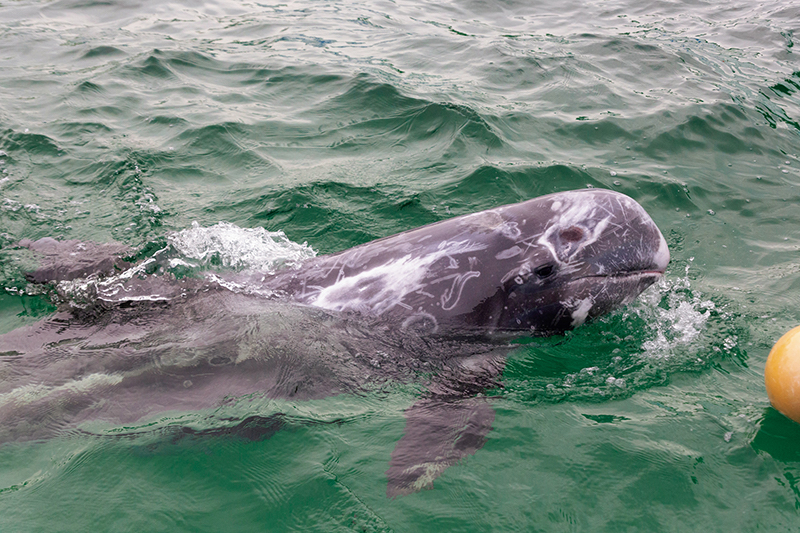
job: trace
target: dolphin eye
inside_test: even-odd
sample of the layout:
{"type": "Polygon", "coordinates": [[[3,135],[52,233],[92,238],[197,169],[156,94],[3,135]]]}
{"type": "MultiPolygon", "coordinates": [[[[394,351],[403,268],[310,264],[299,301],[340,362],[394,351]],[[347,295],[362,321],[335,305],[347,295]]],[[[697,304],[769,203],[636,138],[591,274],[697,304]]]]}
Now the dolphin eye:
{"type": "Polygon", "coordinates": [[[584,236],[584,230],[576,226],[572,226],[562,231],[559,236],[561,240],[567,242],[577,242],[581,240],[584,236]]]}
{"type": "Polygon", "coordinates": [[[534,274],[541,279],[544,279],[552,275],[554,271],[554,266],[551,264],[547,264],[534,269],[534,274]]]}

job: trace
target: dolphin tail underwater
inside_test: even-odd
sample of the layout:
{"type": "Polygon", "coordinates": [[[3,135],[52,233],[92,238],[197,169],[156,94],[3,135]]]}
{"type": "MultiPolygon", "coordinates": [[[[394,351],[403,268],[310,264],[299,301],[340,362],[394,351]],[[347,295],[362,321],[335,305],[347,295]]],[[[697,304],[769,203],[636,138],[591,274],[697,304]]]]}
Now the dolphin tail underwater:
{"type": "Polygon", "coordinates": [[[556,335],[630,302],[664,274],[670,257],[666,241],[646,211],[632,198],[610,190],[587,189],[553,194],[431,224],[336,253],[307,259],[298,266],[269,274],[233,273],[224,281],[217,275],[179,279],[165,275],[131,275],[130,247],[45,239],[19,242],[42,256],[41,267],[27,276],[37,283],[87,279],[92,288],[78,305],[65,293],[61,310],[49,319],[1,336],[0,422],[7,439],[20,438],[13,428],[41,437],[92,419],[130,422],[167,409],[209,409],[231,397],[259,393],[272,398],[305,399],[358,391],[382,381],[422,382],[428,391],[405,412],[406,428],[391,457],[387,474],[387,496],[395,497],[427,488],[447,468],[482,448],[495,417],[484,391],[498,387],[511,335],[556,335]]]}

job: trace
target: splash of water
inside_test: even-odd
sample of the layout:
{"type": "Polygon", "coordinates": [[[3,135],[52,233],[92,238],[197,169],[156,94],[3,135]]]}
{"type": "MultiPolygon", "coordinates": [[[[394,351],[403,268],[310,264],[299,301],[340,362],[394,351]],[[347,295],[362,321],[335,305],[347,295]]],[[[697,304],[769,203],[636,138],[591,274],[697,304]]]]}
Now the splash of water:
{"type": "Polygon", "coordinates": [[[704,331],[713,312],[718,310],[714,302],[704,297],[702,293],[691,289],[688,273],[689,269],[688,264],[684,277],[668,280],[664,278],[657,285],[657,290],[647,291],[631,310],[644,320],[651,338],[643,342],[641,356],[647,358],[668,358],[676,355],[681,349],[694,343],[704,331]]]}
{"type": "Polygon", "coordinates": [[[60,282],[56,289],[59,297],[74,308],[85,309],[108,302],[162,301],[175,299],[197,288],[197,283],[189,283],[188,280],[200,280],[232,291],[271,297],[273,292],[262,288],[260,282],[266,276],[287,268],[296,268],[317,253],[309,246],[293,242],[281,231],[271,232],[261,228],[241,228],[231,223],[223,222],[204,228],[194,221],[192,227],[167,235],[165,245],[120,274],[103,278],[92,277],[60,282]]]}
{"type": "Polygon", "coordinates": [[[197,260],[205,265],[216,264],[236,270],[255,270],[265,273],[271,274],[283,268],[295,268],[307,259],[315,256],[316,252],[306,243],[300,244],[290,241],[282,231],[271,232],[261,228],[241,228],[225,221],[209,227],[203,227],[194,221],[191,228],[170,234],[167,238],[168,243],[186,258],[197,260]]]}
{"type": "Polygon", "coordinates": [[[674,372],[705,370],[716,358],[736,355],[740,342],[735,321],[723,306],[692,287],[689,274],[691,259],[682,277],[665,278],[644,292],[637,301],[621,310],[567,335],[566,339],[545,340],[531,347],[528,358],[524,355],[518,365],[523,367],[525,376],[519,384],[513,376],[506,388],[526,401],[594,401],[628,396],[639,390],[666,383],[674,372]],[[548,370],[546,358],[559,360],[560,367],[548,370]]]}

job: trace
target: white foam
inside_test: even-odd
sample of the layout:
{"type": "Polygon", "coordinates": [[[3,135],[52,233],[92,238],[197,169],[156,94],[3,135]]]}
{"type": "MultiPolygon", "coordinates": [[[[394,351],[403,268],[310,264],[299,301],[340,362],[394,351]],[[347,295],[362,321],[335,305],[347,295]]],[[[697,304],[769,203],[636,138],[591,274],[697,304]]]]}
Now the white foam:
{"type": "Polygon", "coordinates": [[[692,345],[705,330],[709,319],[716,306],[711,300],[705,298],[697,291],[691,291],[688,276],[670,280],[661,279],[654,288],[644,292],[640,298],[642,305],[636,307],[635,311],[645,319],[652,337],[642,343],[643,355],[650,358],[667,358],[686,347],[692,345]],[[666,296],[666,307],[659,305],[666,296]]]}
{"type": "Polygon", "coordinates": [[[232,291],[271,296],[273,292],[264,290],[260,283],[263,277],[284,268],[291,268],[316,255],[315,251],[305,243],[299,244],[288,239],[283,232],[269,232],[262,228],[246,229],[224,222],[208,227],[202,227],[195,222],[192,227],[166,236],[168,245],[158,250],[141,262],[116,275],[99,279],[93,276],[83,279],[63,281],[58,284],[58,292],[74,307],[82,308],[90,305],[97,300],[112,302],[129,301],[158,301],[171,300],[183,294],[184,289],[180,284],[176,284],[169,274],[181,277],[186,275],[186,270],[202,271],[215,266],[238,271],[241,279],[233,280],[206,273],[206,279],[232,291]],[[246,277],[254,272],[259,275],[246,277]]]}
{"type": "Polygon", "coordinates": [[[305,243],[299,244],[289,240],[282,231],[271,232],[261,228],[241,228],[231,223],[221,222],[211,227],[202,227],[194,221],[192,227],[172,234],[167,237],[169,243],[182,254],[188,258],[206,262],[217,256],[223,266],[236,269],[248,269],[257,270],[267,273],[273,273],[281,268],[297,266],[305,260],[315,256],[316,252],[305,243]]]}

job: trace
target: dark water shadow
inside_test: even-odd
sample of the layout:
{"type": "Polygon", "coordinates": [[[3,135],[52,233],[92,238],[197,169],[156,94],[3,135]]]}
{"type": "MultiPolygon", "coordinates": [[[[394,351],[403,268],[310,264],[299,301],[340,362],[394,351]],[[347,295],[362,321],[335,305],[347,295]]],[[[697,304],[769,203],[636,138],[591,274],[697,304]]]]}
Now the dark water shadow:
{"type": "Polygon", "coordinates": [[[777,461],[785,463],[800,463],[800,425],[786,417],[772,407],[766,410],[761,426],[751,444],[755,451],[767,453],[777,461]]]}

